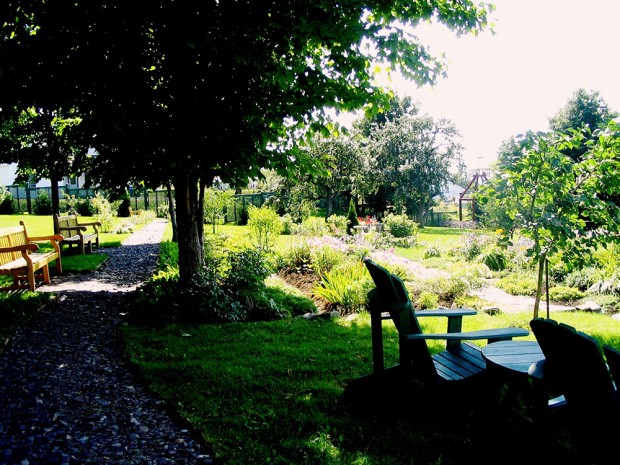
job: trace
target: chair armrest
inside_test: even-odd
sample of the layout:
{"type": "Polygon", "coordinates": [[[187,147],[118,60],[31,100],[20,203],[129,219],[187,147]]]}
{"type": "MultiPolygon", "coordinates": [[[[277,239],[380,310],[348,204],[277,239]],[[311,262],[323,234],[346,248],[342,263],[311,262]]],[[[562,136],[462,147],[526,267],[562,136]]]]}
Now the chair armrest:
{"type": "Polygon", "coordinates": [[[412,334],[406,335],[402,338],[406,340],[425,340],[429,339],[456,340],[480,340],[484,339],[493,340],[504,340],[511,339],[514,337],[524,337],[529,335],[529,331],[522,328],[497,328],[495,329],[481,330],[464,332],[446,333],[412,334]]]}
{"type": "Polygon", "coordinates": [[[465,316],[477,315],[476,311],[472,309],[462,308],[456,309],[438,309],[418,311],[414,312],[417,318],[419,316],[447,317],[447,333],[458,333],[462,332],[462,317],[465,316]]]}
{"type": "Polygon", "coordinates": [[[476,315],[477,311],[473,309],[461,308],[456,309],[440,309],[426,310],[414,311],[416,317],[437,316],[453,317],[454,316],[467,316],[476,315]]]}

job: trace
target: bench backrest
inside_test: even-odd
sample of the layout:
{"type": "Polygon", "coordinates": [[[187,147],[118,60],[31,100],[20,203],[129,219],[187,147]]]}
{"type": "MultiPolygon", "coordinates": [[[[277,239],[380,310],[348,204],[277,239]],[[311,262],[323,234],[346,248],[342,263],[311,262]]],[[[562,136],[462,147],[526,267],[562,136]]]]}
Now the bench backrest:
{"type": "Polygon", "coordinates": [[[78,234],[78,229],[73,230],[59,229],[62,228],[69,228],[78,226],[78,220],[77,215],[67,215],[63,216],[55,215],[54,220],[55,234],[60,234],[66,237],[69,237],[78,234]]]}
{"type": "MultiPolygon", "coordinates": [[[[24,225],[17,226],[0,229],[0,247],[13,247],[27,244],[27,235],[24,225]]],[[[10,252],[0,253],[0,264],[5,264],[22,257],[21,251],[16,251],[14,252],[10,252]]]]}

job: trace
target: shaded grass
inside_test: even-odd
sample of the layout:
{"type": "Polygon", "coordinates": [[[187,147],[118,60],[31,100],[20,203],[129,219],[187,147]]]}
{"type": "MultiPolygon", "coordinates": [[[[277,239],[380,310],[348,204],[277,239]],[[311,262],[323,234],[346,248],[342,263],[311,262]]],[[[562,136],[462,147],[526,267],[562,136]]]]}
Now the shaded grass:
{"type": "MultiPolygon", "coordinates": [[[[362,411],[351,409],[342,398],[348,381],[371,372],[370,322],[366,313],[354,320],[307,321],[301,318],[271,322],[186,326],[172,325],[162,329],[128,326],[123,329],[127,352],[149,386],[182,416],[187,419],[213,448],[213,456],[227,464],[273,463],[288,464],[396,464],[517,463],[528,460],[528,449],[523,447],[533,431],[530,425],[494,408],[483,398],[462,398],[463,390],[459,387],[449,394],[455,403],[426,388],[413,389],[395,397],[392,392],[369,398],[362,411]]],[[[620,348],[620,323],[601,314],[558,314],[558,319],[620,348]]],[[[514,325],[529,328],[530,314],[505,314],[497,316],[481,315],[464,319],[465,329],[470,330],[514,325]]],[[[384,327],[387,367],[397,362],[397,332],[389,322],[384,327]]],[[[438,318],[420,319],[426,333],[444,331],[446,322],[438,318]]],[[[559,459],[568,456],[562,445],[549,443],[550,454],[559,459]]],[[[442,341],[435,341],[428,344],[433,352],[442,350],[442,341]]]]}

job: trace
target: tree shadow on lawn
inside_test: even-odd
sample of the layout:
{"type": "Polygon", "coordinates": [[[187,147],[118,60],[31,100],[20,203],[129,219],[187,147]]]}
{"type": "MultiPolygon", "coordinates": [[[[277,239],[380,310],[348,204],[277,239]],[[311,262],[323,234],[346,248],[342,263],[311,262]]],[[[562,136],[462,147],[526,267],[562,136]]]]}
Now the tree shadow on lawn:
{"type": "Polygon", "coordinates": [[[347,405],[348,410],[345,415],[350,426],[343,442],[343,449],[349,444],[359,448],[360,443],[367,442],[366,456],[373,459],[372,463],[390,464],[410,463],[419,464],[547,464],[551,463],[578,464],[592,463],[588,458],[578,455],[561,431],[541,431],[539,427],[513,410],[490,400],[489,393],[472,386],[454,386],[436,389],[412,382],[400,387],[385,385],[373,395],[367,396],[366,400],[347,405]],[[374,435],[380,438],[389,438],[389,442],[373,440],[374,435]]]}

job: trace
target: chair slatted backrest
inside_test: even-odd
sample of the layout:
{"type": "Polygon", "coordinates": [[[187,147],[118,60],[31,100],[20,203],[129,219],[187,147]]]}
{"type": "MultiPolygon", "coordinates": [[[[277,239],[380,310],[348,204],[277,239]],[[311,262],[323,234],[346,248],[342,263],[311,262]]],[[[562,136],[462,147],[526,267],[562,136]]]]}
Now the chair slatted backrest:
{"type": "MultiPolygon", "coordinates": [[[[561,343],[558,339],[558,324],[556,320],[541,318],[537,318],[530,321],[530,326],[542,351],[545,356],[545,381],[552,391],[561,390],[561,386],[567,381],[561,379],[563,372],[561,369],[562,359],[561,351],[562,347],[561,343]]],[[[558,394],[563,394],[559,391],[558,394]]]]}
{"type": "Polygon", "coordinates": [[[605,361],[602,349],[597,340],[591,336],[577,330],[572,326],[550,320],[535,319],[531,323],[532,329],[542,349],[546,359],[545,372],[552,367],[553,373],[552,383],[559,389],[566,399],[568,407],[578,419],[583,421],[596,420],[614,409],[616,395],[610,372],[605,361]]]}
{"type": "MultiPolygon", "coordinates": [[[[0,247],[12,247],[26,244],[26,236],[23,226],[13,226],[15,227],[5,228],[0,231],[0,247]]],[[[13,252],[7,252],[0,254],[0,263],[5,264],[22,257],[21,251],[15,251],[13,252]]]]}
{"type": "MultiPolygon", "coordinates": [[[[399,333],[400,338],[410,334],[422,334],[422,330],[414,313],[414,309],[403,281],[383,267],[366,258],[365,263],[376,287],[369,295],[371,299],[371,311],[387,311],[399,333]]],[[[422,379],[433,379],[438,376],[432,360],[431,354],[425,341],[421,339],[400,343],[401,357],[401,364],[407,362],[410,366],[403,367],[410,370],[418,377],[422,379]]]]}
{"type": "Polygon", "coordinates": [[[578,331],[570,335],[572,339],[569,352],[574,364],[573,369],[575,376],[571,377],[571,381],[567,386],[565,396],[570,408],[578,408],[580,414],[585,414],[589,416],[593,414],[602,415],[612,410],[615,403],[615,389],[601,347],[596,339],[585,333],[578,331]]]}

